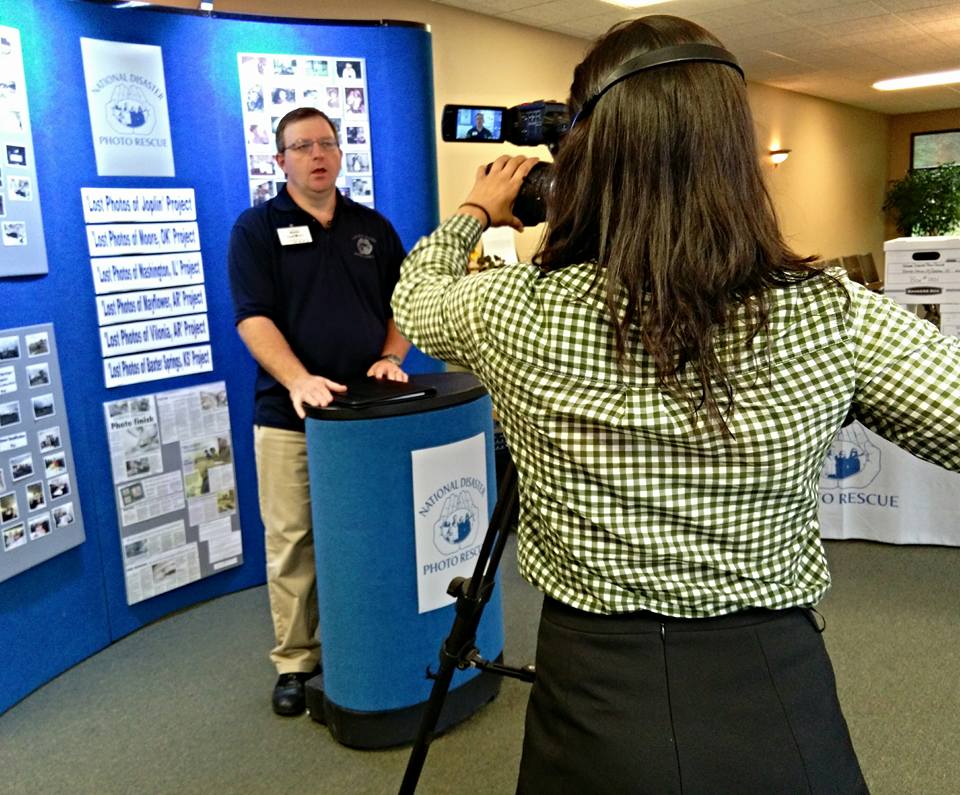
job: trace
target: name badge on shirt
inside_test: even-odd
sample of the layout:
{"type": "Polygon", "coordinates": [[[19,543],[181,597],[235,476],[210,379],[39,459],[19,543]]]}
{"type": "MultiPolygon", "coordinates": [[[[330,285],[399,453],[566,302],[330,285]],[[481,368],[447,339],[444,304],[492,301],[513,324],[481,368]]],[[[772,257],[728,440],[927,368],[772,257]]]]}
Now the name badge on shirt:
{"type": "Polygon", "coordinates": [[[281,245],[286,246],[312,242],[312,238],[309,227],[305,226],[294,226],[278,228],[277,231],[281,245]]]}

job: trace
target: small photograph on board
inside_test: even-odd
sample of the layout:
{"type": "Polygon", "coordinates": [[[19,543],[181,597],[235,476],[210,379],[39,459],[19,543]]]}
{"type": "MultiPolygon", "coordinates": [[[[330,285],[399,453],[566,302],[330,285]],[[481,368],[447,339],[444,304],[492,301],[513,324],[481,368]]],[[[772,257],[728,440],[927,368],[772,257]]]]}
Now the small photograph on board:
{"type": "Polygon", "coordinates": [[[264,203],[275,195],[274,183],[271,181],[258,181],[251,183],[251,206],[257,206],[264,203]]]}
{"type": "Polygon", "coordinates": [[[0,404],[0,428],[15,425],[21,421],[20,406],[19,401],[11,401],[0,404]]]}
{"type": "Polygon", "coordinates": [[[249,173],[253,176],[273,176],[275,173],[273,156],[267,155],[249,155],[249,173]]]}
{"type": "Polygon", "coordinates": [[[45,429],[37,432],[38,443],[41,453],[61,447],[61,436],[59,426],[45,429]]]}
{"type": "Polygon", "coordinates": [[[54,397],[52,393],[48,393],[32,398],[31,400],[34,419],[38,420],[55,415],[54,401],[54,397]]]}
{"type": "Polygon", "coordinates": [[[50,376],[49,363],[41,363],[27,366],[27,378],[30,389],[48,385],[51,383],[50,376]]]}
{"type": "Polygon", "coordinates": [[[64,474],[50,479],[47,483],[51,499],[59,499],[65,497],[71,493],[69,474],[64,474]]]}
{"type": "Polygon", "coordinates": [[[2,226],[3,246],[26,246],[28,243],[26,222],[20,221],[3,221],[2,226]]]}
{"type": "Polygon", "coordinates": [[[245,100],[245,107],[248,112],[262,111],[264,107],[263,90],[262,85],[253,85],[247,88],[245,100]]]}
{"type": "Polygon", "coordinates": [[[66,470],[66,460],[65,453],[61,451],[49,454],[43,456],[45,475],[48,478],[64,473],[66,470]]]}
{"type": "Polygon", "coordinates": [[[25,488],[28,507],[28,511],[34,511],[46,507],[45,491],[42,481],[37,481],[33,483],[27,484],[25,488]]]}
{"type": "Polygon", "coordinates": [[[271,101],[271,112],[276,113],[286,112],[287,110],[292,109],[296,106],[296,90],[292,87],[278,87],[273,88],[270,95],[271,101]]]}
{"type": "Polygon", "coordinates": [[[328,110],[339,110],[341,107],[340,89],[335,86],[330,86],[326,88],[326,106],[328,110]]]}
{"type": "Polygon", "coordinates": [[[55,528],[65,527],[72,524],[75,520],[73,503],[69,502],[53,509],[52,514],[55,528]]]}
{"type": "Polygon", "coordinates": [[[323,59],[311,58],[306,58],[302,60],[303,72],[304,75],[312,77],[329,77],[329,66],[327,61],[323,59]]]}
{"type": "Polygon", "coordinates": [[[27,543],[24,525],[21,523],[4,530],[3,531],[3,540],[4,550],[8,551],[27,543]]]}
{"type": "Polygon", "coordinates": [[[346,131],[347,144],[366,144],[365,128],[362,126],[347,126],[346,131]]]}
{"type": "Polygon", "coordinates": [[[34,467],[32,453],[28,453],[22,455],[10,458],[10,469],[12,481],[15,482],[34,475],[34,467]]]}
{"type": "Polygon", "coordinates": [[[337,73],[339,77],[346,80],[353,79],[361,79],[362,77],[360,61],[350,60],[337,60],[336,65],[337,73]]]}
{"type": "Polygon", "coordinates": [[[346,157],[347,172],[362,173],[369,172],[370,168],[369,155],[365,153],[349,153],[346,157]]]}
{"type": "Polygon", "coordinates": [[[269,145],[271,140],[270,133],[261,122],[253,122],[248,125],[247,130],[247,139],[248,143],[258,145],[269,145]]]}
{"type": "Polygon", "coordinates": [[[33,197],[32,192],[32,182],[29,177],[21,176],[7,175],[7,192],[8,198],[12,201],[32,201],[33,197]]]}
{"type": "Polygon", "coordinates": [[[273,74],[287,76],[296,74],[297,69],[297,61],[295,58],[275,57],[273,59],[273,74]]]}
{"type": "Polygon", "coordinates": [[[29,534],[30,540],[36,540],[51,533],[51,521],[49,511],[36,517],[30,517],[29,522],[29,534]]]}
{"type": "Polygon", "coordinates": [[[263,75],[267,73],[267,59],[263,57],[259,57],[254,55],[243,55],[241,58],[240,70],[246,76],[263,75]]]}
{"type": "Polygon", "coordinates": [[[356,199],[370,198],[372,195],[372,185],[370,180],[366,178],[355,178],[351,180],[350,188],[351,190],[351,196],[356,199]]]}
{"type": "Polygon", "coordinates": [[[352,87],[354,88],[347,88],[345,92],[345,103],[347,111],[355,114],[359,114],[365,112],[365,103],[364,92],[362,88],[352,87]]]}
{"type": "Polygon", "coordinates": [[[307,106],[322,109],[321,101],[321,93],[319,89],[313,88],[300,89],[299,97],[301,97],[297,103],[298,106],[307,107],[307,106]]]}
{"type": "Polygon", "coordinates": [[[49,354],[50,350],[48,335],[45,331],[32,334],[25,335],[26,343],[29,357],[36,357],[49,354]]]}
{"type": "Polygon", "coordinates": [[[26,147],[19,145],[14,145],[8,144],[6,147],[6,161],[8,165],[15,166],[27,166],[26,147]]]}
{"type": "Polygon", "coordinates": [[[18,359],[20,356],[20,342],[18,336],[9,336],[7,337],[0,337],[0,360],[18,359]]]}
{"type": "Polygon", "coordinates": [[[5,523],[13,521],[19,518],[20,514],[16,492],[11,492],[0,496],[0,523],[5,523]]]}

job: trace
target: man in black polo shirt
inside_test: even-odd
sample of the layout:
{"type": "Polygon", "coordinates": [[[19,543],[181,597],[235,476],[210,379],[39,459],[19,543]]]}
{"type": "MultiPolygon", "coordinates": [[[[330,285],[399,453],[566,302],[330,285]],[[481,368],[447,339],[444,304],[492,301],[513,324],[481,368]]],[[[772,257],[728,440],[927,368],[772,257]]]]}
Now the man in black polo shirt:
{"type": "Polygon", "coordinates": [[[476,139],[487,140],[492,139],[492,132],[484,126],[484,117],[483,113],[477,112],[475,118],[475,125],[468,130],[466,134],[466,139],[476,139]]]}
{"type": "Polygon", "coordinates": [[[254,427],[260,508],[265,528],[268,589],[277,644],[270,654],[280,676],[273,690],[273,710],[280,715],[297,715],[304,711],[304,682],[313,676],[319,663],[316,587],[304,428],[305,405],[327,406],[348,380],[364,375],[406,382],[401,365],[410,345],[394,327],[389,303],[405,251],[390,222],[378,213],[342,197],[335,186],[342,159],[335,128],[325,113],[313,108],[299,108],[286,114],[277,125],[277,161],[288,181],[276,197],[241,214],[232,230],[228,260],[238,333],[258,364],[254,427]]]}

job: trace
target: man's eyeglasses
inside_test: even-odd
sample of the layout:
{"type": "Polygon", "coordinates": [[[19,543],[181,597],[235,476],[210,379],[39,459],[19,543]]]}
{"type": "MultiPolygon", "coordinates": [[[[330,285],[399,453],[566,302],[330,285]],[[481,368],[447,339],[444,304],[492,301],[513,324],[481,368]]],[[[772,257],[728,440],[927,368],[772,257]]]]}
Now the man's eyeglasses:
{"type": "Polygon", "coordinates": [[[338,143],[335,139],[328,138],[324,139],[298,139],[280,151],[292,151],[298,154],[306,154],[312,152],[314,145],[318,145],[323,152],[331,152],[339,148],[338,143]]]}

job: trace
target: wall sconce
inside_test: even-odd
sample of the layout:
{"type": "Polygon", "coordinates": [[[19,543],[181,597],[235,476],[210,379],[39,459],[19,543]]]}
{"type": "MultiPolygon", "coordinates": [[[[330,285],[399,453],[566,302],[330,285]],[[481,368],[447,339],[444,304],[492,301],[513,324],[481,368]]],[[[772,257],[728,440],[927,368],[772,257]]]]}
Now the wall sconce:
{"type": "Polygon", "coordinates": [[[769,150],[769,156],[771,161],[775,167],[787,160],[792,150],[788,149],[777,149],[773,150],[769,150]]]}
{"type": "Polygon", "coordinates": [[[213,12],[214,4],[213,0],[201,0],[199,3],[199,11],[209,14],[213,12]]]}

